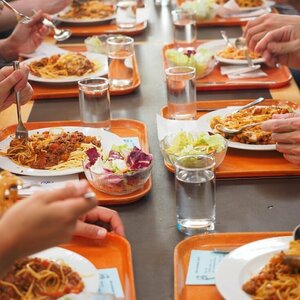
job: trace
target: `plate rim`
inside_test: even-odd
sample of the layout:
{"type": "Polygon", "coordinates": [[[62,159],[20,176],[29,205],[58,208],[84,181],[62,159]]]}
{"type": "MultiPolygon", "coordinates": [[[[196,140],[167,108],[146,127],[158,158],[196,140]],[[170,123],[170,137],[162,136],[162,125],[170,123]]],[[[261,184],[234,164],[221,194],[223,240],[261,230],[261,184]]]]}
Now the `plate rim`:
{"type": "MultiPolygon", "coordinates": [[[[108,72],[108,65],[107,61],[108,59],[106,55],[98,53],[89,52],[87,51],[83,52],[77,51],[78,52],[70,51],[65,52],[68,53],[79,53],[83,54],[90,60],[97,59],[97,56],[102,65],[103,63],[103,68],[94,72],[95,73],[90,73],[83,76],[55,78],[52,79],[40,77],[34,75],[29,72],[28,79],[29,80],[35,82],[43,83],[48,84],[68,84],[72,83],[73,84],[78,82],[78,81],[88,77],[97,76],[103,76],[107,74],[108,72]]],[[[32,62],[39,60],[43,58],[49,57],[53,55],[57,55],[54,53],[50,55],[40,55],[26,59],[21,63],[26,66],[32,62]]]]}
{"type": "MultiPolygon", "coordinates": [[[[3,167],[3,163],[5,163],[5,169],[15,174],[41,177],[46,176],[62,176],[66,175],[77,174],[83,172],[83,167],[74,168],[62,170],[49,170],[35,169],[27,167],[20,166],[15,163],[9,158],[4,156],[0,156],[0,166],[3,167]],[[8,167],[7,165],[8,162],[8,167]]],[[[99,133],[103,133],[112,135],[114,139],[119,139],[118,143],[119,142],[124,144],[122,137],[121,137],[116,134],[106,130],[102,128],[98,128],[79,126],[56,126],[52,127],[46,127],[34,129],[29,130],[29,134],[39,131],[45,131],[50,129],[61,128],[71,132],[76,130],[84,132],[88,130],[99,131],[98,138],[102,135],[99,133]]],[[[13,134],[10,134],[0,141],[0,150],[2,151],[8,149],[2,144],[11,140],[13,134]]]]}
{"type": "MultiPolygon", "coordinates": [[[[225,299],[229,299],[250,300],[250,295],[248,295],[241,289],[240,282],[240,276],[242,271],[246,265],[254,259],[263,255],[273,256],[277,252],[282,250],[287,249],[289,243],[292,239],[291,235],[287,236],[283,236],[273,237],[262,239],[248,243],[239,247],[228,254],[220,263],[217,268],[215,276],[216,287],[220,293],[225,299]],[[255,246],[258,246],[264,243],[268,243],[268,245],[271,245],[269,248],[264,247],[262,252],[255,251],[255,246]],[[243,255],[251,250],[255,252],[255,256],[247,259],[243,258],[243,255]],[[231,276],[226,271],[226,280],[224,280],[224,273],[228,267],[229,264],[232,271],[231,276]],[[277,243],[281,243],[280,247],[275,247],[276,245],[271,249],[272,242],[277,243]],[[233,286],[235,290],[230,290],[233,286]]],[[[262,267],[267,263],[270,258],[268,258],[262,267]]],[[[254,275],[249,275],[249,279],[254,275]]]]}
{"type": "MultiPolygon", "coordinates": [[[[83,292],[97,292],[99,287],[97,273],[97,269],[96,267],[89,259],[74,251],[57,246],[53,246],[55,247],[48,248],[44,250],[37,252],[28,256],[29,258],[33,258],[35,257],[50,260],[55,260],[60,258],[58,257],[63,254],[68,256],[72,256],[76,258],[76,262],[78,263],[78,260],[83,261],[85,265],[92,269],[93,269],[93,274],[89,274],[88,278],[85,274],[80,274],[80,273],[77,269],[77,264],[72,265],[68,263],[67,263],[73,270],[79,274],[81,278],[85,285],[83,292]],[[91,285],[93,285],[92,290],[86,290],[86,279],[91,279],[91,285]],[[43,256],[47,256],[48,251],[50,253],[49,257],[51,254],[55,256],[59,256],[56,258],[47,258],[43,256]]],[[[61,299],[67,296],[68,295],[66,295],[59,299],[61,299]]]]}
{"type": "Polygon", "coordinates": [[[274,5],[275,3],[274,1],[264,0],[263,0],[263,4],[261,6],[246,8],[248,7],[240,7],[241,11],[244,12],[249,12],[253,11],[267,8],[274,5]]]}

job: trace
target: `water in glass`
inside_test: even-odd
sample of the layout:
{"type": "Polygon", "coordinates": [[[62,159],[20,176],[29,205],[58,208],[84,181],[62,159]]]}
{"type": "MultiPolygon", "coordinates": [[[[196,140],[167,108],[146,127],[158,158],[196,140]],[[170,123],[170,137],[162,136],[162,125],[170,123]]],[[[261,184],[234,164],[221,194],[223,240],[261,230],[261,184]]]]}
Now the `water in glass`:
{"type": "Polygon", "coordinates": [[[109,92],[108,88],[103,89],[103,87],[99,88],[86,86],[81,85],[79,89],[79,95],[80,111],[81,121],[87,125],[93,127],[101,127],[109,130],[111,124],[110,123],[111,116],[110,107],[110,103],[109,92]]]}
{"type": "Polygon", "coordinates": [[[174,67],[166,70],[166,82],[167,90],[168,110],[170,119],[185,120],[194,119],[196,116],[196,102],[195,69],[188,67],[174,67]]]}
{"type": "Polygon", "coordinates": [[[208,169],[200,171],[193,171],[183,168],[176,171],[175,190],[176,190],[177,222],[177,226],[178,230],[188,235],[213,231],[215,227],[215,211],[216,207],[215,196],[215,177],[213,169],[208,169]]]}
{"type": "Polygon", "coordinates": [[[132,84],[133,80],[133,55],[132,51],[123,50],[115,52],[109,53],[108,58],[108,68],[109,66],[108,76],[110,80],[110,83],[113,88],[115,87],[120,88],[124,87],[129,86],[132,84]]]}
{"type": "Polygon", "coordinates": [[[132,1],[128,0],[130,1],[119,1],[117,4],[117,11],[116,22],[118,27],[124,29],[128,28],[132,28],[136,26],[136,17],[137,1],[132,1]]]}
{"type": "Polygon", "coordinates": [[[196,27],[196,23],[194,20],[186,19],[181,19],[183,20],[178,20],[173,22],[174,38],[174,43],[186,44],[190,44],[196,41],[197,33],[196,27]]]}

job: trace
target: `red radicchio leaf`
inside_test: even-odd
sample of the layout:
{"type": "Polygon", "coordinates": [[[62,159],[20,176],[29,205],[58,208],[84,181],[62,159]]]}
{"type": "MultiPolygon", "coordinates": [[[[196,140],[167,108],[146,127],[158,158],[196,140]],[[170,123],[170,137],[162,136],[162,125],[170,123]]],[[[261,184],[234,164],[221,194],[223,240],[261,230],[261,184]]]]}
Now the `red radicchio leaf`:
{"type": "Polygon", "coordinates": [[[126,162],[131,170],[136,170],[148,167],[151,163],[152,159],[152,155],[151,154],[147,154],[140,149],[136,147],[135,146],[128,156],[126,162]]]}
{"type": "Polygon", "coordinates": [[[124,160],[124,158],[119,152],[112,150],[110,150],[109,154],[109,158],[108,158],[109,160],[120,159],[124,160]]]}
{"type": "Polygon", "coordinates": [[[88,155],[89,163],[84,167],[89,168],[93,165],[94,165],[97,160],[100,156],[100,155],[95,147],[89,149],[86,151],[87,157],[88,155]]]}

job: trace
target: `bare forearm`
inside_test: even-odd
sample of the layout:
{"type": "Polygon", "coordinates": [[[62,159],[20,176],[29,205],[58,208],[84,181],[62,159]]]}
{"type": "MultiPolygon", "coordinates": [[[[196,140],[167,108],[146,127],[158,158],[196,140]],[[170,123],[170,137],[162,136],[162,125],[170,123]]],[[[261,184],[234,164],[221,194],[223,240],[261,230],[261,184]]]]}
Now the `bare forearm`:
{"type": "Polygon", "coordinates": [[[4,39],[0,40],[0,56],[2,60],[6,61],[10,61],[18,58],[18,51],[16,46],[11,40],[11,38],[6,38],[8,39],[4,39]]]}
{"type": "Polygon", "coordinates": [[[0,251],[0,278],[2,278],[5,274],[8,269],[14,262],[18,257],[16,253],[18,252],[14,250],[16,244],[13,237],[10,234],[8,229],[3,229],[5,228],[0,227],[1,234],[0,251]]]}
{"type": "MultiPolygon", "coordinates": [[[[39,1],[33,0],[16,0],[18,1],[14,1],[10,2],[10,5],[14,7],[17,10],[26,15],[31,16],[33,13],[33,9],[38,10],[40,9],[39,1]]],[[[9,30],[14,28],[17,23],[17,20],[15,15],[11,10],[6,7],[4,7],[4,8],[1,15],[0,22],[0,31],[4,31],[9,30]]]]}

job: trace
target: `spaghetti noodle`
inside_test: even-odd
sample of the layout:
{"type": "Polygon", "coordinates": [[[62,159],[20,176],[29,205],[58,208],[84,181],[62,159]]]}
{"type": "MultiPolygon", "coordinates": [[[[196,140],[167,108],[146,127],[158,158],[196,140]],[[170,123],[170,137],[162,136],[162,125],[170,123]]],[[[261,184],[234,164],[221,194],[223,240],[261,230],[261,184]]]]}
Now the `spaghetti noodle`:
{"type": "Polygon", "coordinates": [[[28,67],[31,73],[36,76],[50,79],[63,77],[82,76],[92,73],[98,70],[101,66],[97,66],[95,62],[90,61],[86,56],[80,53],[67,53],[65,54],[58,54],[43,58],[37,61],[31,62],[28,67]]]}
{"type": "Polygon", "coordinates": [[[30,167],[36,169],[61,170],[73,168],[77,168],[82,166],[82,162],[85,157],[85,151],[93,146],[100,147],[101,143],[94,136],[86,136],[81,132],[77,131],[73,132],[64,132],[62,129],[60,133],[56,133],[53,131],[46,131],[40,134],[34,134],[29,137],[28,140],[15,138],[10,142],[10,146],[6,152],[1,152],[0,154],[6,156],[11,159],[16,163],[20,165],[30,167]]]}
{"type": "MultiPolygon", "coordinates": [[[[264,3],[264,1],[262,0],[235,0],[235,1],[240,7],[245,8],[250,8],[261,7],[264,3]]],[[[216,3],[219,4],[223,5],[224,4],[229,1],[227,0],[216,0],[216,3]]]]}
{"type": "Polygon", "coordinates": [[[105,4],[101,1],[95,0],[89,0],[91,1],[81,2],[73,2],[70,7],[70,8],[66,13],[59,15],[60,18],[65,19],[78,19],[82,20],[87,19],[103,19],[112,16],[115,12],[114,6],[113,5],[105,4]]]}
{"type": "Polygon", "coordinates": [[[37,300],[56,299],[70,293],[79,293],[84,289],[84,284],[78,273],[72,270],[72,268],[65,264],[59,264],[48,260],[37,258],[25,258],[15,262],[14,264],[0,282],[0,298],[3,300],[37,300]]]}
{"type": "Polygon", "coordinates": [[[246,109],[242,110],[239,112],[228,115],[224,117],[216,116],[211,119],[210,124],[211,128],[216,132],[220,134],[226,138],[234,142],[238,142],[248,144],[264,145],[269,144],[275,144],[271,137],[271,132],[267,132],[262,130],[261,125],[246,128],[238,134],[232,135],[226,134],[217,128],[221,127],[225,127],[229,129],[238,129],[245,125],[262,122],[271,119],[274,114],[283,114],[288,113],[294,110],[290,107],[286,105],[284,106],[256,106],[246,109]]]}
{"type": "Polygon", "coordinates": [[[228,46],[226,49],[222,50],[217,53],[217,56],[227,59],[240,60],[245,60],[246,58],[246,51],[248,51],[249,55],[251,59],[257,59],[261,57],[259,53],[247,50],[240,49],[228,46]]]}
{"type": "Polygon", "coordinates": [[[0,215],[6,211],[10,206],[14,204],[17,199],[18,193],[18,186],[20,186],[23,184],[22,180],[21,180],[16,176],[7,171],[3,171],[1,172],[0,173],[0,215]]]}
{"type": "MultiPolygon", "coordinates": [[[[274,255],[265,267],[260,271],[258,275],[253,277],[242,286],[243,290],[247,293],[251,295],[253,300],[300,300],[300,275],[298,270],[292,268],[291,266],[284,264],[284,259],[285,253],[281,251],[281,253],[274,255]]],[[[300,255],[300,241],[292,241],[286,254],[293,254],[300,255]]]]}

